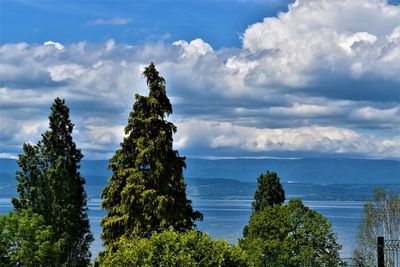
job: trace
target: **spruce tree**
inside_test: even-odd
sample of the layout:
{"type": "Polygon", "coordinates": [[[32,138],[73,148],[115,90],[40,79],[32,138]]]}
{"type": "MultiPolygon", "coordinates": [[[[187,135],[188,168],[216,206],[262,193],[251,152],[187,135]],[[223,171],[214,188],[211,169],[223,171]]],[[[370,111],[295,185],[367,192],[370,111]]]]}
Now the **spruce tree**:
{"type": "Polygon", "coordinates": [[[254,196],[254,200],[252,204],[253,212],[257,212],[268,206],[269,207],[282,204],[285,200],[285,193],[280,182],[280,179],[276,172],[271,172],[267,171],[267,173],[263,174],[258,177],[258,184],[256,192],[254,196]]]}
{"type": "Polygon", "coordinates": [[[89,226],[86,203],[86,194],[83,186],[85,181],[79,173],[80,161],[83,157],[81,151],[77,149],[72,137],[73,125],[69,117],[69,110],[64,100],[56,98],[51,108],[51,113],[49,117],[49,123],[50,129],[43,134],[40,142],[36,145],[25,144],[18,162],[20,169],[17,173],[17,190],[19,194],[18,198],[13,199],[13,203],[16,210],[29,209],[44,217],[46,223],[51,226],[54,232],[55,240],[63,239],[64,243],[61,250],[61,257],[66,266],[86,266],[90,261],[90,255],[89,247],[93,239],[89,226]]]}
{"type": "Polygon", "coordinates": [[[125,128],[125,136],[119,148],[109,162],[109,167],[113,173],[109,180],[109,184],[103,189],[102,198],[102,206],[108,212],[102,221],[103,230],[102,238],[107,248],[112,247],[113,243],[122,237],[130,238],[135,237],[149,237],[153,233],[162,231],[171,227],[178,231],[184,231],[194,227],[194,221],[202,218],[201,212],[193,211],[191,203],[186,196],[186,186],[183,176],[183,169],[185,165],[185,157],[180,157],[178,152],[173,149],[173,135],[176,131],[176,126],[165,118],[172,113],[172,106],[166,94],[165,80],[160,76],[152,62],[143,73],[147,80],[147,85],[149,89],[149,96],[143,96],[136,94],[133,109],[129,116],[128,124],[125,128]]]}

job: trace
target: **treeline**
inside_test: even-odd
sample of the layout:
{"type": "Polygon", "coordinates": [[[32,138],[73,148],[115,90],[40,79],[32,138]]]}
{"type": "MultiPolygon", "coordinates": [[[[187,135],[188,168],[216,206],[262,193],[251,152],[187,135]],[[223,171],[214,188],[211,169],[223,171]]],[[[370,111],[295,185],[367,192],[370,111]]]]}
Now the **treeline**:
{"type": "MultiPolygon", "coordinates": [[[[103,229],[101,236],[105,248],[95,260],[95,265],[106,266],[337,266],[342,265],[339,255],[340,246],[330,223],[325,217],[305,206],[300,199],[291,199],[285,205],[285,193],[276,172],[267,172],[259,176],[257,189],[252,206],[252,215],[237,246],[220,239],[214,239],[196,229],[196,221],[203,220],[203,215],[198,211],[193,210],[191,201],[186,197],[186,186],[183,175],[185,160],[173,147],[173,135],[176,131],[175,125],[165,119],[172,113],[172,106],[166,94],[165,80],[160,76],[152,62],[143,72],[149,89],[148,96],[137,95],[125,129],[125,137],[109,163],[112,175],[102,193],[102,208],[108,212],[101,222],[103,229]]],[[[85,179],[79,174],[80,160],[84,157],[72,139],[73,125],[69,117],[69,110],[64,101],[57,98],[52,105],[49,120],[49,130],[42,134],[42,138],[36,145],[24,144],[18,163],[20,170],[16,173],[18,197],[12,200],[14,210],[8,214],[0,216],[0,266],[87,266],[92,264],[89,247],[93,239],[89,226],[84,187],[85,179]]],[[[360,259],[370,254],[364,250],[357,250],[360,259]]]]}

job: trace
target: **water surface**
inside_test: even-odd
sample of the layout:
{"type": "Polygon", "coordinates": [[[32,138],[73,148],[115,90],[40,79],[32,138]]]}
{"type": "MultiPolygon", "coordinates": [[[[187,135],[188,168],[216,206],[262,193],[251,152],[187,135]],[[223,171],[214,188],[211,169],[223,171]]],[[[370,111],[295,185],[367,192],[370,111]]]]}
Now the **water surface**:
{"type": "MultiPolygon", "coordinates": [[[[237,243],[237,241],[242,235],[243,228],[248,222],[251,212],[251,199],[243,199],[237,200],[192,198],[194,209],[198,210],[203,213],[205,219],[201,222],[197,222],[198,228],[202,231],[210,233],[212,237],[225,239],[231,243],[237,243]]],[[[364,202],[360,201],[304,201],[305,205],[327,217],[332,224],[334,230],[338,235],[338,242],[343,245],[341,257],[350,257],[355,240],[358,226],[361,220],[364,202]]],[[[100,199],[90,199],[88,202],[90,224],[95,240],[92,244],[91,250],[94,257],[102,250],[102,246],[100,237],[101,229],[100,222],[106,212],[100,209],[100,199]]],[[[0,215],[12,210],[10,199],[0,199],[0,215]]]]}

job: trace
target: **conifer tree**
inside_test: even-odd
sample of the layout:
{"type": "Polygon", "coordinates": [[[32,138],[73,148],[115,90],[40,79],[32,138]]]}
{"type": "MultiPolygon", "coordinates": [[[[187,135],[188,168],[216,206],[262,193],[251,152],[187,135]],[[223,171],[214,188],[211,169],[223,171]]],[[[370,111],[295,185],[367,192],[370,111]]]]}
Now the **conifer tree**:
{"type": "Polygon", "coordinates": [[[49,117],[49,123],[50,129],[43,134],[40,142],[36,145],[25,144],[18,162],[20,169],[17,173],[17,190],[20,197],[12,199],[16,210],[30,209],[34,212],[44,217],[46,224],[51,226],[54,232],[55,240],[63,239],[64,243],[61,250],[61,260],[68,266],[87,266],[91,255],[89,249],[90,243],[94,240],[89,228],[86,204],[86,194],[83,186],[85,181],[79,173],[80,161],[83,157],[81,151],[77,149],[72,137],[73,125],[69,117],[69,110],[64,100],[56,98],[51,108],[51,113],[49,117]]]}
{"type": "Polygon", "coordinates": [[[252,202],[253,212],[257,212],[268,206],[270,207],[282,204],[285,200],[285,193],[280,182],[280,179],[276,172],[271,172],[267,171],[267,173],[263,174],[258,177],[258,183],[257,190],[255,194],[253,204],[252,202]]]}
{"type": "Polygon", "coordinates": [[[173,135],[176,131],[176,126],[165,118],[172,113],[172,106],[166,94],[165,80],[160,76],[152,62],[143,73],[147,80],[147,85],[149,89],[149,96],[135,95],[136,100],[133,106],[133,111],[129,114],[128,124],[125,128],[125,136],[120,147],[110,161],[109,166],[113,174],[109,179],[109,183],[103,190],[102,196],[103,200],[102,206],[108,212],[102,221],[103,230],[102,239],[109,249],[115,241],[122,237],[148,237],[153,233],[162,231],[171,227],[178,231],[182,231],[193,228],[195,220],[203,218],[200,212],[193,211],[191,203],[186,196],[186,186],[183,176],[183,169],[185,165],[185,157],[180,157],[177,151],[173,149],[173,135]]]}

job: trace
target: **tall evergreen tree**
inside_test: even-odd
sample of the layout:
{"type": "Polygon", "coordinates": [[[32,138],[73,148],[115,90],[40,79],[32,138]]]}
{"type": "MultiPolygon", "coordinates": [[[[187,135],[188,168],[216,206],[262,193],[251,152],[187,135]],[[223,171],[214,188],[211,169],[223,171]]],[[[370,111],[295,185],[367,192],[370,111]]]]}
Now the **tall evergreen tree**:
{"type": "Polygon", "coordinates": [[[256,192],[254,196],[254,200],[252,204],[253,212],[257,212],[262,210],[264,208],[282,204],[285,200],[285,193],[280,182],[280,179],[276,172],[271,172],[267,171],[267,173],[263,174],[258,177],[258,184],[256,192]]]}
{"type": "Polygon", "coordinates": [[[88,265],[91,255],[89,249],[90,243],[94,240],[89,228],[86,204],[86,196],[83,185],[85,181],[79,173],[80,161],[83,157],[81,151],[77,149],[72,137],[73,125],[69,117],[69,110],[64,100],[56,98],[51,108],[51,113],[49,117],[49,130],[42,134],[42,140],[36,145],[25,144],[18,162],[20,169],[17,173],[17,190],[20,197],[12,199],[16,210],[29,209],[44,217],[46,223],[52,227],[56,241],[61,238],[65,241],[62,247],[62,261],[68,266],[83,266],[88,265]]]}
{"type": "Polygon", "coordinates": [[[186,186],[183,176],[183,169],[185,165],[185,157],[180,157],[177,151],[173,149],[173,135],[176,131],[175,125],[164,118],[172,113],[172,106],[166,94],[165,80],[160,76],[152,62],[143,73],[147,80],[147,85],[149,89],[149,96],[135,95],[136,101],[133,106],[133,111],[129,114],[128,124],[125,128],[125,136],[120,147],[110,161],[109,166],[113,174],[109,179],[109,183],[103,190],[102,196],[103,200],[102,205],[108,212],[102,221],[103,230],[102,238],[106,246],[109,247],[122,236],[129,238],[134,237],[148,237],[155,232],[160,232],[171,227],[178,231],[182,231],[193,228],[195,220],[203,218],[200,212],[193,211],[191,203],[186,196],[186,186]]]}

